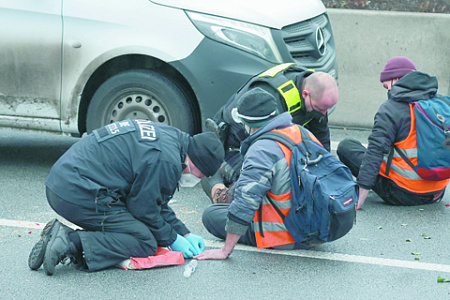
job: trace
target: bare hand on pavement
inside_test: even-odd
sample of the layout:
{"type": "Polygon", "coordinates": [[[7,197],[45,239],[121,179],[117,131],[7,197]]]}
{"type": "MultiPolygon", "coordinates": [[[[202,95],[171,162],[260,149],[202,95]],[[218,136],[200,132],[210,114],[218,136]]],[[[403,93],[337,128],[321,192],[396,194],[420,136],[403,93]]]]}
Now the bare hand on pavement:
{"type": "Polygon", "coordinates": [[[207,250],[198,255],[194,256],[195,259],[202,260],[223,260],[227,259],[228,255],[224,253],[222,249],[213,249],[211,250],[207,250]]]}

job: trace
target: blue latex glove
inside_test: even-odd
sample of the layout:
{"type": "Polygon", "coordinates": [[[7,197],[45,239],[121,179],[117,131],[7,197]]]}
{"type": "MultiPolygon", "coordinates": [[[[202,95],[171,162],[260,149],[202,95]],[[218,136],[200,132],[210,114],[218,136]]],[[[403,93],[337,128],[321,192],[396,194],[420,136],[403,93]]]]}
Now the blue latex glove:
{"type": "Polygon", "coordinates": [[[184,259],[185,258],[192,258],[197,252],[187,239],[182,236],[178,234],[177,233],[177,237],[175,241],[171,246],[171,250],[179,252],[183,252],[184,259]]]}
{"type": "Polygon", "coordinates": [[[195,249],[198,254],[194,254],[197,255],[203,252],[205,247],[203,238],[194,234],[190,233],[186,238],[186,239],[195,249]]]}

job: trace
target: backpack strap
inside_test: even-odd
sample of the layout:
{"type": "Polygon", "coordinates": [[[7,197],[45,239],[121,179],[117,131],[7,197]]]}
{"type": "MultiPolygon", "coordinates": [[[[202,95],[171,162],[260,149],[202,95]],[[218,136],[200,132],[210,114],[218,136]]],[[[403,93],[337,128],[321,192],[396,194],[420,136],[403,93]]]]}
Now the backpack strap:
{"type": "MultiPolygon", "coordinates": [[[[306,141],[312,141],[307,130],[301,126],[297,125],[301,133],[302,139],[302,143],[297,144],[289,138],[281,133],[277,132],[270,131],[263,134],[254,140],[252,144],[259,140],[267,139],[279,142],[288,147],[291,151],[297,146],[305,157],[306,157],[306,161],[301,161],[306,165],[315,164],[322,159],[323,155],[322,156],[321,152],[315,160],[310,160],[308,159],[312,152],[310,147],[306,141]],[[306,150],[299,146],[302,144],[305,146],[306,150]]],[[[272,206],[283,220],[286,219],[284,215],[273,200],[269,197],[267,197],[269,201],[272,206]]],[[[259,208],[259,228],[261,236],[264,237],[263,231],[262,214],[262,203],[259,208]]]]}
{"type": "MultiPolygon", "coordinates": [[[[311,136],[310,138],[309,133],[303,126],[296,125],[300,130],[302,138],[302,144],[301,142],[298,147],[299,149],[306,158],[306,160],[302,160],[302,163],[306,165],[313,165],[318,163],[323,157],[322,153],[318,153],[318,157],[313,160],[308,159],[312,154],[311,148],[308,142],[312,141],[311,136]],[[304,147],[299,146],[301,143],[304,147]]],[[[267,139],[276,141],[281,143],[287,147],[292,151],[297,144],[290,139],[286,136],[278,132],[269,131],[256,138],[252,143],[262,139],[267,139]]]]}

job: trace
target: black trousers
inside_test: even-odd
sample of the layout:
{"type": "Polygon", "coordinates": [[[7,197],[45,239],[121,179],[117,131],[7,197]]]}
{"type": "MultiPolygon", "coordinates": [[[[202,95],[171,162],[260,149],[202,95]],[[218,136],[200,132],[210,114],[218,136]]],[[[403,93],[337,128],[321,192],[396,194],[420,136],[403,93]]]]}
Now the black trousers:
{"type": "MultiPolygon", "coordinates": [[[[378,174],[376,180],[372,189],[378,196],[387,203],[393,205],[411,206],[416,205],[428,204],[440,201],[444,195],[445,190],[429,193],[419,194],[408,191],[400,187],[391,180],[378,174]]],[[[367,149],[358,141],[353,139],[345,139],[339,143],[337,150],[338,158],[348,167],[356,178],[359,174],[360,167],[367,149]]]]}
{"type": "MultiPolygon", "coordinates": [[[[202,217],[202,221],[206,229],[213,235],[221,239],[226,239],[227,233],[225,229],[227,220],[228,210],[229,204],[220,203],[211,205],[205,209],[202,217]]],[[[238,243],[253,246],[257,246],[253,222],[245,234],[240,237],[238,243]]],[[[307,249],[311,248],[311,247],[297,243],[292,243],[290,244],[273,247],[273,249],[283,250],[302,249],[307,249]]]]}
{"type": "Polygon", "coordinates": [[[82,207],[65,200],[59,197],[47,188],[46,192],[48,201],[51,207],[60,215],[69,221],[84,229],[84,230],[77,231],[81,240],[83,251],[83,257],[89,271],[97,271],[109,267],[114,266],[126,259],[133,257],[147,257],[155,254],[157,249],[157,242],[153,235],[146,225],[132,216],[123,202],[112,199],[102,199],[102,203],[91,207],[82,207]]]}

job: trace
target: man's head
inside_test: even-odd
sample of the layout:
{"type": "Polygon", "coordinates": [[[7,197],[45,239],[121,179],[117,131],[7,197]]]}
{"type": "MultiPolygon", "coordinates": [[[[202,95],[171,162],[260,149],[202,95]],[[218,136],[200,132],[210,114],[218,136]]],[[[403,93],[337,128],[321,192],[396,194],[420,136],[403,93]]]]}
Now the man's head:
{"type": "Polygon", "coordinates": [[[309,76],[304,79],[302,89],[302,96],[305,102],[306,110],[309,112],[313,111],[317,111],[326,116],[327,111],[331,108],[337,103],[338,99],[338,89],[337,84],[335,80],[332,76],[327,73],[321,72],[314,72],[309,76]]]}
{"type": "Polygon", "coordinates": [[[195,166],[202,174],[208,177],[213,175],[220,167],[224,159],[224,149],[222,144],[218,138],[217,135],[211,132],[204,132],[190,137],[187,153],[190,159],[195,166]]]}
{"type": "Polygon", "coordinates": [[[389,59],[380,75],[380,82],[382,82],[384,88],[390,90],[395,83],[401,78],[412,71],[416,71],[416,67],[408,58],[401,56],[396,56],[389,59]]]}
{"type": "Polygon", "coordinates": [[[251,89],[242,95],[243,96],[239,99],[237,108],[236,115],[239,119],[245,126],[248,133],[253,130],[248,129],[250,128],[259,128],[263,126],[271,120],[277,115],[277,104],[275,98],[269,93],[261,88],[257,87],[251,89]]]}

